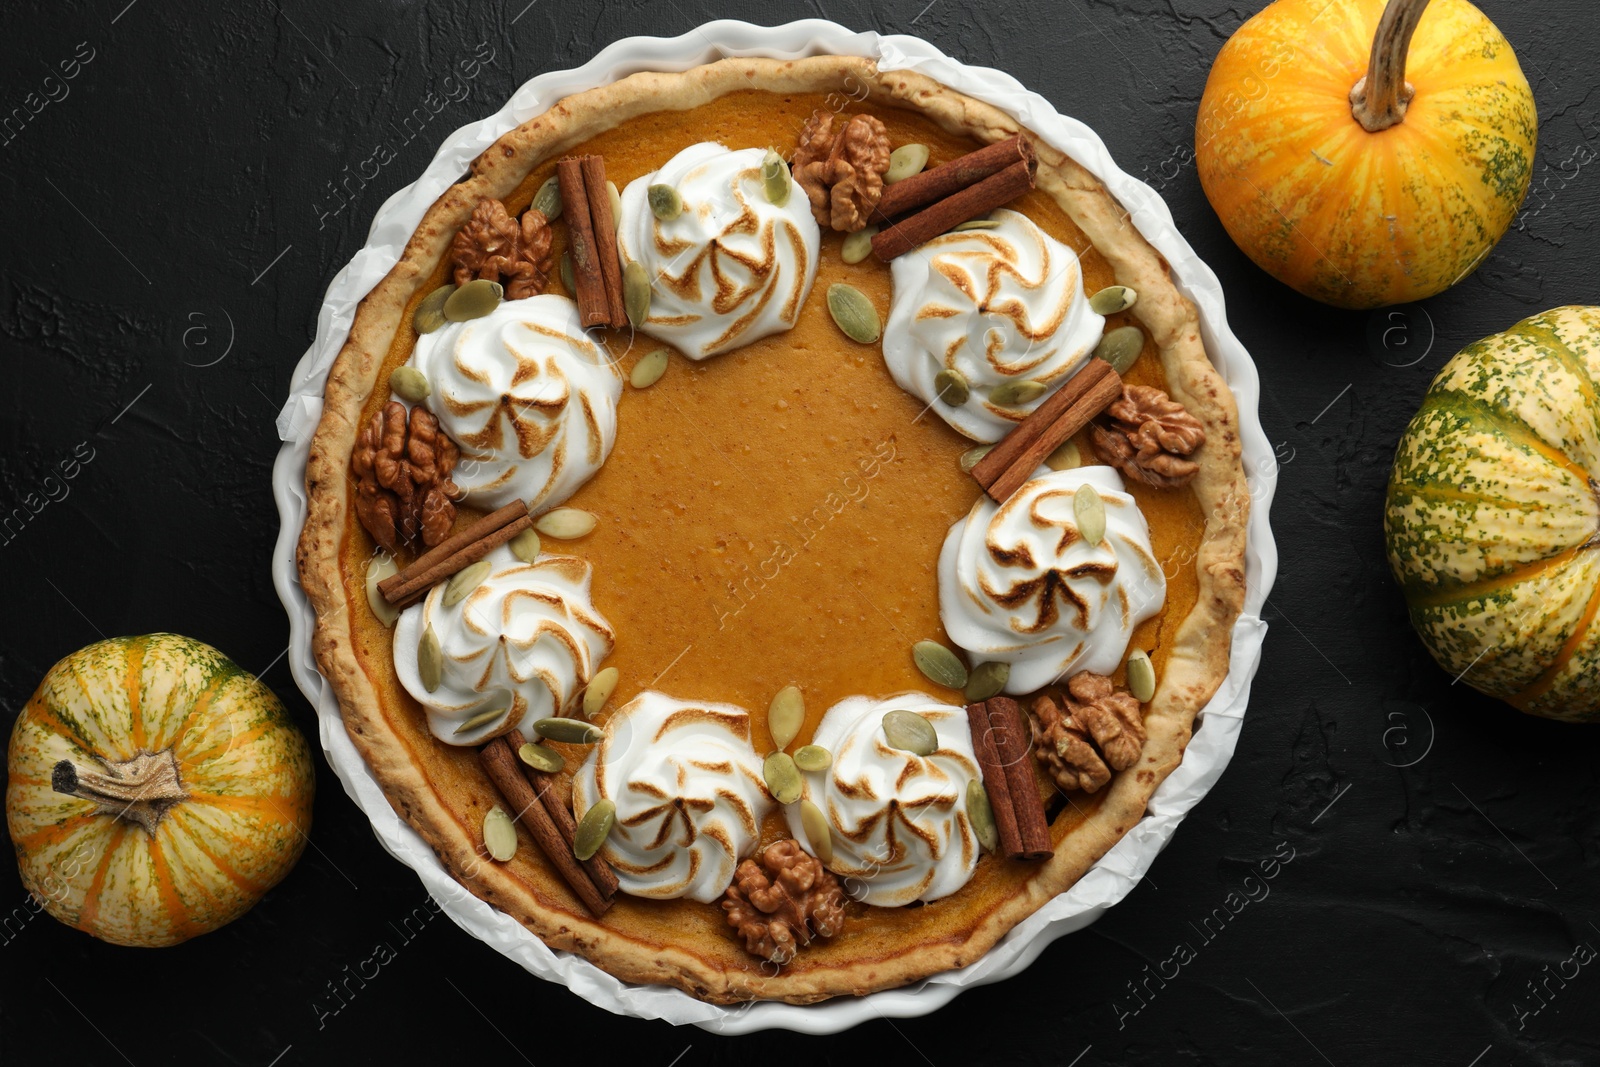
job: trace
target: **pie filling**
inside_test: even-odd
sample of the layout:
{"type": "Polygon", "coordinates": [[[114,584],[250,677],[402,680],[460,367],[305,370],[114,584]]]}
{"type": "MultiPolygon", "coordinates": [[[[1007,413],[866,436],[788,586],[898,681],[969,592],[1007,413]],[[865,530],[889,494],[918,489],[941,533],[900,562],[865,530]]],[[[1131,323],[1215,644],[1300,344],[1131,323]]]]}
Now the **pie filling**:
{"type": "MultiPolygon", "coordinates": [[[[374,543],[351,514],[344,549],[358,644],[370,663],[392,656],[394,705],[445,746],[538,742],[558,802],[569,803],[577,857],[608,864],[629,908],[663,928],[709,916],[728,940],[781,965],[841,938],[940,923],[908,905],[1005,892],[1031,872],[1021,844],[1030,804],[1053,818],[1056,841],[1096,805],[1096,786],[1132,763],[1175,629],[1196,601],[1194,561],[1204,524],[1182,465],[1197,446],[1178,415],[1158,406],[1166,380],[1148,337],[1138,358],[1120,357],[1124,392],[1094,426],[1082,426],[1001,501],[987,494],[970,450],[1046,425],[1052,396],[1093,363],[1108,331],[1136,325],[1104,259],[1048,195],[1030,189],[889,260],[863,254],[877,200],[925,146],[928,170],[975,148],[912,113],[883,108],[834,118],[821,97],[750,93],[628,122],[581,145],[587,202],[560,176],[562,210],[551,219],[553,159],[530,172],[467,267],[447,259],[413,299],[383,368],[420,371],[424,396],[371,396],[365,420],[406,399],[432,413],[460,455],[438,481],[459,510],[455,529],[521,501],[535,523],[404,605],[390,635],[358,588],[374,543]],[[498,279],[488,304],[419,334],[411,316],[437,288],[470,277],[498,279]],[[581,234],[573,213],[587,205],[615,234],[581,234]],[[620,194],[608,209],[589,168],[597,157],[620,194]],[[1024,738],[987,737],[976,722],[1014,722],[1024,738]],[[881,340],[861,340],[860,305],[882,323],[881,340]],[[574,743],[587,710],[598,727],[594,744],[574,743]],[[634,327],[588,325],[624,307],[634,327]],[[799,687],[804,707],[772,704],[786,686],[799,687]],[[635,371],[665,346],[665,373],[635,371]],[[1021,768],[1003,765],[1008,743],[1025,754],[1021,768]]],[[[397,563],[410,563],[439,537],[399,549],[397,563]]]]}

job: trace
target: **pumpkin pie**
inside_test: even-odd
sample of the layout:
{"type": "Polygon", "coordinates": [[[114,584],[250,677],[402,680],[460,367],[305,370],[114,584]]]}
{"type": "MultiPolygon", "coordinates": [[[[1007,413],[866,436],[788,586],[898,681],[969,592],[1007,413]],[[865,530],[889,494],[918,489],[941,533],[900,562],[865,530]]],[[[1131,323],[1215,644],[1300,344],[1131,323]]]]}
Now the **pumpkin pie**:
{"type": "Polygon", "coordinates": [[[995,109],[916,74],[829,55],[796,61],[731,59],[678,73],[642,73],[568,98],[499,139],[428,211],[395,268],[366,296],[331,374],[305,477],[310,505],[297,560],[318,619],[314,647],[353,740],[391,801],[463,885],[546,941],[631,982],[667,984],[714,1003],[774,998],[800,1004],[903,985],[975,961],[1021,920],[1070,887],[1141,818],[1150,795],[1181,760],[1195,718],[1227,673],[1231,627],[1242,606],[1248,501],[1233,397],[1205,354],[1196,311],[1101,182],[995,109]],[[865,87],[840,109],[839,84],[865,87]]]}

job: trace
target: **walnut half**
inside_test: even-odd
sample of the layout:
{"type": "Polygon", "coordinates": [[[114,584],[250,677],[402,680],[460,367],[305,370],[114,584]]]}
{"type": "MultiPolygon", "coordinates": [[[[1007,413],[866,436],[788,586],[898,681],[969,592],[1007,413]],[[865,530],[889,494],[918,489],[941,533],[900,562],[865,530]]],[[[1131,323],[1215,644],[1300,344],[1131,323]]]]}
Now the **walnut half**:
{"type": "Polygon", "coordinates": [[[543,212],[531,208],[522,215],[520,221],[511,217],[501,201],[490,197],[480,200],[467,223],[457,233],[452,244],[455,285],[460,286],[476,278],[504,282],[506,299],[515,300],[537,295],[544,289],[552,262],[551,252],[552,232],[543,212]]]}
{"type": "Polygon", "coordinates": [[[420,538],[423,544],[431,547],[448,537],[455,520],[454,502],[462,495],[450,478],[459,457],[458,447],[440,429],[435,415],[419,405],[408,412],[404,404],[391,401],[378,411],[359,435],[350,461],[356,486],[355,503],[358,519],[380,546],[393,555],[401,544],[420,538]]]}
{"type": "Polygon", "coordinates": [[[806,192],[819,225],[851,233],[863,229],[882,195],[891,153],[887,133],[882,121],[871,115],[853,115],[840,130],[834,131],[834,114],[821,111],[814,112],[802,130],[793,161],[794,179],[806,192]]]}
{"type": "Polygon", "coordinates": [[[1091,436],[1095,451],[1108,463],[1116,467],[1129,477],[1152,486],[1170,488],[1186,484],[1198,470],[1198,464],[1187,458],[1205,443],[1206,435],[1199,421],[1161,389],[1138,385],[1125,385],[1121,396],[1108,407],[1103,418],[1093,425],[1091,436]]]}
{"type": "Polygon", "coordinates": [[[814,857],[806,853],[795,839],[784,839],[767,846],[758,859],[743,860],[722,902],[728,924],[736,930],[750,953],[780,966],[792,960],[800,949],[810,944],[812,937],[831,938],[843,928],[845,895],[836,878],[814,857]]]}
{"type": "Polygon", "coordinates": [[[1126,691],[1118,691],[1108,677],[1090,672],[1081,672],[1070,679],[1064,708],[1047,694],[1035,699],[1030,717],[1035,741],[1035,757],[1062,789],[1093,793],[1110,781],[1113,771],[1124,770],[1137,762],[1147,737],[1139,701],[1126,691]]]}

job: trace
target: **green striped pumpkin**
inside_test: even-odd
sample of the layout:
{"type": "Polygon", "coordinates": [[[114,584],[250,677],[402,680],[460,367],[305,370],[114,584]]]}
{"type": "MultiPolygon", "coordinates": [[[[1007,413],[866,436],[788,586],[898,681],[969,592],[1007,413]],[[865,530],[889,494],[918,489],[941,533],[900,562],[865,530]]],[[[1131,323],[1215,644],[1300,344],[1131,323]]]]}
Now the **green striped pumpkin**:
{"type": "Polygon", "coordinates": [[[307,743],[271,690],[211,646],[171,633],[103,640],[79,650],[53,666],[14,723],[7,758],[6,816],[24,888],[60,921],[114,944],[148,947],[171,945],[217,928],[239,916],[288,873],[306,845],[314,792],[313,760],[307,743]]]}
{"type": "Polygon", "coordinates": [[[1384,519],[1389,560],[1408,602],[1412,623],[1439,664],[1452,675],[1531,714],[1572,721],[1600,721],[1600,513],[1596,477],[1600,472],[1600,307],[1563,307],[1526,319],[1511,329],[1468,346],[1443,368],[1399,444],[1388,492],[1384,519]]]}

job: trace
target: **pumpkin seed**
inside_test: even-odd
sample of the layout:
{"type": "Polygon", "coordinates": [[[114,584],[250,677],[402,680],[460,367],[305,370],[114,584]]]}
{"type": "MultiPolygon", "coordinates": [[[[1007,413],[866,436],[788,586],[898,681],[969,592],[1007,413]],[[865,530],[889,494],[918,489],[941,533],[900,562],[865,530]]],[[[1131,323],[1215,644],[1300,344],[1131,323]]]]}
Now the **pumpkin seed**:
{"type": "Polygon", "coordinates": [[[453,735],[467,733],[491,723],[504,716],[508,709],[507,705],[488,709],[473,716],[459,724],[452,732],[453,735]]]}
{"type": "Polygon", "coordinates": [[[442,606],[447,608],[452,607],[464,599],[488,577],[493,567],[488,560],[481,560],[470,565],[452,576],[446,585],[441,601],[442,606]]]}
{"type": "Polygon", "coordinates": [[[835,283],[828,288],[826,299],[829,311],[835,322],[846,336],[860,343],[872,343],[877,341],[881,334],[881,322],[878,312],[868,297],[855,287],[841,283],[835,283]]]}
{"type": "Polygon", "coordinates": [[[812,772],[819,772],[828,769],[832,762],[832,755],[826,748],[813,744],[800,747],[794,754],[793,758],[796,765],[801,771],[812,772]]]}
{"type": "Polygon", "coordinates": [[[889,165],[883,177],[884,184],[892,184],[921,172],[925,167],[929,158],[929,149],[927,145],[916,143],[910,143],[894,149],[890,155],[889,165]]]}
{"type": "Polygon", "coordinates": [[[455,284],[446,284],[432,292],[420,302],[413,316],[413,324],[415,331],[419,334],[431,333],[444,325],[446,320],[443,311],[444,304],[456,290],[455,284]]]}
{"type": "Polygon", "coordinates": [[[682,213],[683,205],[681,197],[675,188],[666,184],[651,184],[647,190],[647,200],[651,210],[656,219],[665,222],[674,220],[682,213]]]}
{"type": "Polygon", "coordinates": [[[934,381],[937,398],[952,407],[960,407],[969,399],[970,390],[966,377],[956,370],[947,368],[936,373],[934,381]]]}
{"type": "Polygon", "coordinates": [[[991,230],[999,228],[1001,222],[991,219],[973,219],[959,224],[948,231],[953,233],[980,230],[991,230]]]}
{"type": "Polygon", "coordinates": [[[883,716],[882,725],[885,738],[890,747],[924,757],[932,755],[939,747],[937,733],[928,718],[914,712],[894,709],[883,716]]]}
{"type": "Polygon", "coordinates": [[[1005,382],[991,389],[988,398],[993,405],[1005,407],[1018,407],[1029,403],[1044,395],[1048,388],[1043,383],[1028,379],[1005,382]]]}
{"type": "Polygon", "coordinates": [[[1106,534],[1106,517],[1103,499],[1091,483],[1083,483],[1074,491],[1073,504],[1074,517],[1079,533],[1091,546],[1099,544],[1106,534]]]}
{"type": "Polygon", "coordinates": [[[1009,679],[1010,664],[1003,661],[988,661],[978,665],[970,672],[968,681],[964,689],[964,697],[967,704],[986,700],[1001,693],[1009,679]]]}
{"type": "Polygon", "coordinates": [[[368,564],[366,575],[366,594],[370,610],[383,626],[392,628],[399,615],[399,610],[389,603],[378,588],[379,583],[398,572],[398,566],[392,556],[385,553],[374,557],[368,564]]]}
{"type": "Polygon", "coordinates": [[[615,822],[615,803],[608,798],[603,798],[587,810],[576,828],[573,845],[574,856],[580,860],[588,860],[596,854],[607,838],[615,822]]]}
{"type": "Polygon", "coordinates": [[[1094,352],[1094,356],[1108,363],[1120,374],[1126,373],[1140,355],[1144,342],[1143,332],[1137,327],[1130,325],[1111,330],[1102,337],[1094,352]]]}
{"type": "Polygon", "coordinates": [[[534,563],[538,558],[542,548],[538,532],[531,528],[523,531],[511,539],[509,546],[513,554],[520,560],[526,563],[534,563]]]}
{"type": "Polygon", "coordinates": [[[976,778],[969,780],[966,792],[966,808],[968,819],[981,846],[991,852],[995,851],[999,843],[997,827],[991,803],[982,782],[976,778]]]}
{"type": "Polygon", "coordinates": [[[968,473],[996,446],[992,444],[973,447],[964,452],[959,458],[959,465],[963,472],[968,473]]]}
{"type": "Polygon", "coordinates": [[[445,301],[442,310],[444,318],[450,322],[460,322],[480,318],[492,313],[502,300],[504,290],[500,283],[483,279],[475,279],[456,289],[445,301]]]}
{"type": "Polygon", "coordinates": [[[789,197],[792,183],[788,165],[775,150],[768,149],[761,164],[761,175],[764,193],[767,199],[776,206],[783,206],[789,197]]]}
{"type": "Polygon", "coordinates": [[[535,523],[535,528],[541,533],[560,540],[569,540],[583,537],[592,531],[597,525],[597,518],[592,513],[576,508],[564,507],[555,509],[541,516],[535,523]]]}
{"type": "Polygon", "coordinates": [[[642,357],[633,367],[630,376],[630,383],[636,389],[646,389],[657,383],[667,370],[670,358],[670,351],[664,348],[653,351],[642,357]]]}
{"type": "Polygon", "coordinates": [[[912,650],[915,663],[921,672],[935,683],[951,689],[963,689],[968,679],[967,669],[956,655],[951,650],[939,643],[925,639],[915,643],[912,650]]]}
{"type": "Polygon", "coordinates": [[[1103,316],[1115,314],[1131,308],[1137,300],[1137,292],[1130,287],[1119,285],[1114,285],[1105,288],[1092,295],[1088,302],[1092,311],[1103,316]]]}
{"type": "Polygon", "coordinates": [[[596,673],[584,693],[582,708],[585,718],[592,719],[605,705],[616,689],[620,675],[619,669],[615,667],[607,667],[596,673]]]}
{"type": "Polygon", "coordinates": [[[803,695],[798,687],[791,685],[783,688],[775,696],[769,706],[767,725],[774,745],[780,750],[786,749],[798,734],[804,719],[804,706],[803,695]]]}
{"type": "Polygon", "coordinates": [[[529,742],[522,745],[518,751],[519,758],[527,765],[541,772],[551,774],[559,773],[565,767],[565,757],[555,750],[536,743],[529,742]]]}
{"type": "Polygon", "coordinates": [[[395,369],[391,374],[389,380],[390,390],[412,405],[419,403],[427,397],[431,391],[428,379],[421,371],[408,365],[403,365],[395,369]]]}
{"type": "Polygon", "coordinates": [[[635,261],[627,264],[623,272],[623,283],[625,310],[630,324],[636,329],[644,324],[648,319],[652,293],[649,275],[643,265],[635,261]]]}
{"type": "Polygon", "coordinates": [[[536,721],[533,727],[540,737],[562,743],[586,745],[596,743],[604,737],[604,732],[599,726],[579,720],[562,717],[548,717],[536,721]]]}
{"type": "Polygon", "coordinates": [[[825,815],[812,801],[803,799],[800,803],[801,824],[813,854],[823,865],[831,862],[833,855],[831,832],[825,815]]]}
{"type": "Polygon", "coordinates": [[[869,226],[845,236],[841,248],[841,259],[846,264],[852,265],[862,262],[871,253],[872,239],[879,231],[878,226],[869,226]]]}
{"type": "Polygon", "coordinates": [[[1153,664],[1147,652],[1143,650],[1136,650],[1128,656],[1126,663],[1126,679],[1131,694],[1142,703],[1148,703],[1155,694],[1157,681],[1153,664]]]}
{"type": "Polygon", "coordinates": [[[531,207],[541,212],[548,221],[554,221],[562,215],[563,204],[558,177],[553,175],[542,184],[532,200],[531,207]]]}
{"type": "Polygon", "coordinates": [[[1076,443],[1069,439],[1053,451],[1045,462],[1053,470],[1064,470],[1077,468],[1082,465],[1080,452],[1076,443]]]}
{"type": "Polygon", "coordinates": [[[606,183],[613,222],[613,229],[620,228],[621,216],[621,198],[617,185],[609,179],[606,183]]]}
{"type": "Polygon", "coordinates": [[[794,760],[786,752],[772,752],[764,759],[763,776],[769,792],[779,804],[789,804],[799,799],[802,792],[802,779],[794,760]]]}
{"type": "Polygon", "coordinates": [[[563,252],[559,264],[559,272],[562,283],[568,295],[574,295],[576,291],[575,280],[570,252],[563,252]]]}
{"type": "Polygon", "coordinates": [[[509,814],[497,804],[489,809],[484,818],[482,829],[484,845],[489,855],[497,862],[509,861],[515,854],[517,847],[517,836],[514,823],[509,814]]]}
{"type": "Polygon", "coordinates": [[[433,627],[430,623],[425,628],[422,636],[419,641],[417,653],[417,666],[419,677],[425,690],[430,693],[437,690],[441,682],[443,662],[442,647],[433,627]]]}

